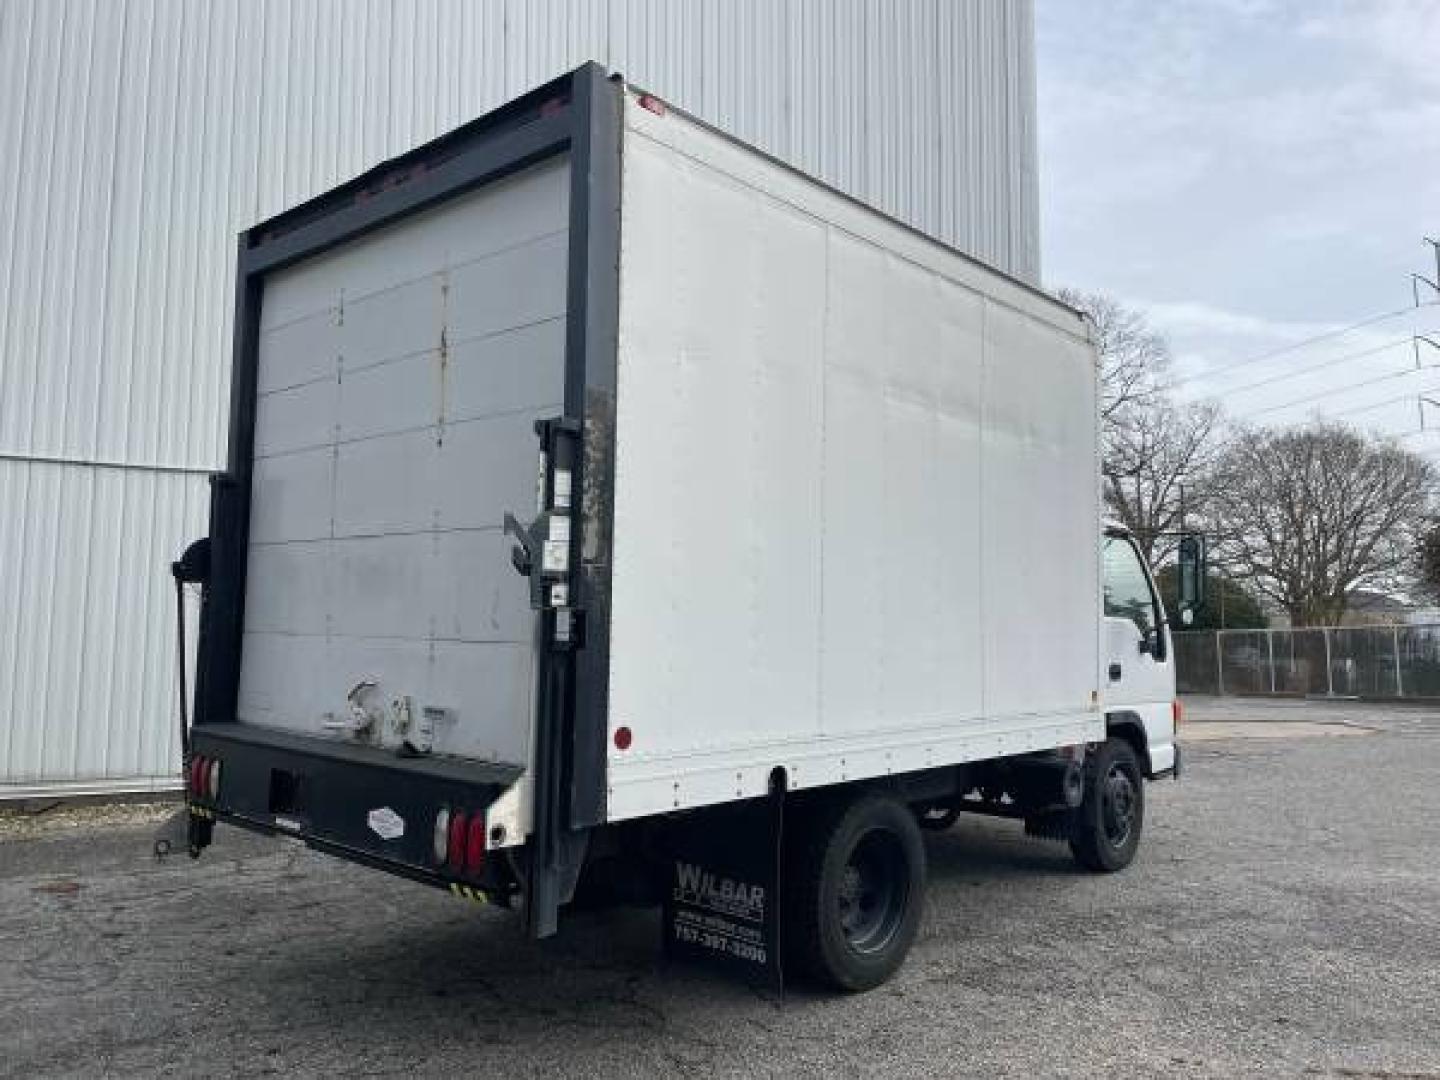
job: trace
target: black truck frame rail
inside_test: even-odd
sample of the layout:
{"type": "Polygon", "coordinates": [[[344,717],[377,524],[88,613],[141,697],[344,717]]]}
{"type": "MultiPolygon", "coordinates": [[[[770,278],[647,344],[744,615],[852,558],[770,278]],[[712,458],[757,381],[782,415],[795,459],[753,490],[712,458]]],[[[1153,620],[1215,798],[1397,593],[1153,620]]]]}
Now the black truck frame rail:
{"type": "Polygon", "coordinates": [[[196,678],[192,753],[225,758],[227,791],[233,778],[252,792],[244,806],[227,807],[225,800],[191,804],[203,847],[214,819],[277,833],[273,798],[262,808],[252,793],[270,784],[261,768],[318,777],[331,816],[301,837],[318,848],[437,885],[457,884],[450,876],[425,868],[421,836],[397,858],[379,853],[364,837],[336,824],[333,815],[360,821],[380,782],[387,800],[439,802],[451,798],[486,806],[520,776],[517,768],[405,757],[315,737],[266,733],[236,722],[243,639],[261,316],[266,276],[556,156],[569,155],[570,173],[564,408],[557,424],[578,434],[570,591],[575,634],[557,646],[549,611],[541,619],[531,838],[522,865],[527,931],[537,937],[555,932],[558,908],[573,890],[589,829],[605,822],[609,627],[620,209],[621,89],[602,67],[591,62],[472,122],[239,235],[227,470],[211,478],[209,573],[204,583],[196,678]]]}

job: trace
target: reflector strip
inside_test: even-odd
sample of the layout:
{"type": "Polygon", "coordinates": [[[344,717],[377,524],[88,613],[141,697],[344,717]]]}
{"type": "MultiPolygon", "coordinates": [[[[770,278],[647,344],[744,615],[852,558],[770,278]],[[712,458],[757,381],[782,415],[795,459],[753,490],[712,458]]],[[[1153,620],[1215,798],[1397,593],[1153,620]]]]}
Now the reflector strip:
{"type": "Polygon", "coordinates": [[[449,887],[452,894],[460,898],[487,905],[489,901],[488,895],[482,890],[457,883],[451,883],[449,887]]]}
{"type": "Polygon", "coordinates": [[[432,842],[434,859],[437,863],[442,864],[446,863],[449,843],[450,813],[448,809],[441,809],[435,819],[432,842]]]}

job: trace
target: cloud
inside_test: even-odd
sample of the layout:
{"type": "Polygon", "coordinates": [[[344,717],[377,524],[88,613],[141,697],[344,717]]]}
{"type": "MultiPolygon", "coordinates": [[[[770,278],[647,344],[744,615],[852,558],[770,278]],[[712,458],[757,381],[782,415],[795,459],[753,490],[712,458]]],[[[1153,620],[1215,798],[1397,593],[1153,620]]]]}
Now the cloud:
{"type": "Polygon", "coordinates": [[[1386,344],[1406,331],[1386,325],[1300,348],[1247,372],[1243,363],[1228,375],[1217,370],[1304,341],[1409,301],[1408,271],[1434,267],[1419,237],[1440,233],[1440,0],[1308,1],[1232,0],[1154,4],[1131,0],[1055,0],[1037,6],[1044,255],[1048,281],[1131,298],[1171,338],[1177,376],[1193,376],[1194,388],[1222,394],[1263,377],[1376,345],[1377,354],[1275,385],[1274,401],[1406,364],[1407,349],[1386,344]]]}
{"type": "Polygon", "coordinates": [[[1339,323],[1311,321],[1286,321],[1267,318],[1256,314],[1229,309],[1199,301],[1151,302],[1136,300],[1132,305],[1144,311],[1155,327],[1168,334],[1190,334],[1199,333],[1273,342],[1293,342],[1333,332],[1341,328],[1339,323]]]}
{"type": "Polygon", "coordinates": [[[1420,86],[1440,87],[1440,5],[1432,0],[1371,0],[1361,3],[1352,1],[1332,3],[1311,14],[1300,23],[1299,32],[1303,37],[1339,43],[1348,48],[1357,48],[1369,54],[1371,62],[1420,86]]]}
{"type": "Polygon", "coordinates": [[[1169,386],[1177,396],[1189,399],[1212,398],[1221,402],[1231,420],[1269,424],[1299,423],[1317,416],[1341,419],[1363,427],[1400,430],[1414,424],[1417,394],[1440,387],[1440,357],[1421,356],[1418,370],[1410,335],[1440,330],[1440,306],[1431,305],[1380,318],[1358,327],[1334,322],[1273,319],[1255,313],[1198,302],[1151,302],[1131,297],[1123,302],[1137,309],[1171,342],[1174,364],[1169,386]]]}

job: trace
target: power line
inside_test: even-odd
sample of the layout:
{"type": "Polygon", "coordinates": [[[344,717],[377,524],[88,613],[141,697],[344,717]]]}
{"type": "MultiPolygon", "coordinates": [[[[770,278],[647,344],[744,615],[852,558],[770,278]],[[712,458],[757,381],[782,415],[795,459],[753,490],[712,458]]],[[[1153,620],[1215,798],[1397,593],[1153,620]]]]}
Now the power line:
{"type": "MultiPolygon", "coordinates": [[[[1433,367],[1413,368],[1388,373],[1307,396],[1249,412],[1240,414],[1239,419],[1248,419],[1296,407],[1349,391],[1391,380],[1416,374],[1421,371],[1434,370],[1433,367]]],[[[1342,416],[1358,410],[1347,410],[1329,415],[1342,416]]],[[[1415,393],[1425,391],[1416,391],[1406,397],[1413,397],[1415,393]]]]}
{"type": "MultiPolygon", "coordinates": [[[[1440,402],[1428,395],[1429,391],[1420,391],[1415,398],[1419,410],[1420,426],[1400,433],[1395,437],[1403,439],[1411,438],[1421,435],[1440,435],[1440,428],[1425,426],[1425,416],[1424,409],[1427,404],[1433,408],[1440,409],[1440,402]]],[[[1435,446],[1418,452],[1431,453],[1440,452],[1440,446],[1435,446]]],[[[1440,246],[1437,246],[1437,257],[1440,257],[1440,246]]]]}
{"type": "Polygon", "coordinates": [[[1293,371],[1281,373],[1237,387],[1225,388],[1223,392],[1226,396],[1241,393],[1329,368],[1344,362],[1376,354],[1400,345],[1409,344],[1414,340],[1414,335],[1406,335],[1383,344],[1337,357],[1293,371]]]}
{"type": "Polygon", "coordinates": [[[1371,411],[1402,402],[1413,402],[1419,394],[1427,392],[1426,390],[1419,390],[1366,405],[1328,414],[1330,419],[1356,415],[1371,411]]]}
{"type": "MultiPolygon", "coordinates": [[[[1430,400],[1422,395],[1440,391],[1440,387],[1421,389],[1364,405],[1323,415],[1325,419],[1336,419],[1362,414],[1402,403],[1411,403],[1420,400],[1433,404],[1430,400]]],[[[1398,439],[1406,439],[1425,434],[1440,435],[1440,428],[1428,428],[1420,427],[1401,432],[1382,432],[1386,436],[1398,439]]],[[[1415,451],[1421,453],[1440,453],[1440,446],[1415,451]]]]}
{"type": "Polygon", "coordinates": [[[1408,314],[1427,307],[1435,306],[1440,300],[1420,305],[1405,307],[1373,316],[1350,325],[1322,333],[1261,354],[1227,363],[1203,372],[1173,380],[1159,389],[1166,392],[1198,380],[1208,379],[1239,367],[1259,364],[1326,340],[1330,340],[1377,323],[1408,314]]]}
{"type": "MultiPolygon", "coordinates": [[[[1403,440],[1411,439],[1423,435],[1440,435],[1440,428],[1416,428],[1395,434],[1391,437],[1403,440]]],[[[1428,457],[1440,455],[1440,444],[1421,444],[1410,447],[1410,452],[1428,457]]]]}
{"type": "MultiPolygon", "coordinates": [[[[1425,388],[1372,403],[1328,414],[1323,414],[1325,419],[1334,419],[1361,414],[1403,402],[1407,403],[1415,401],[1419,396],[1431,392],[1440,391],[1440,387],[1434,388],[1425,388]]],[[[1416,429],[1408,434],[1412,435],[1424,432],[1440,434],[1440,428],[1416,429]]],[[[1408,437],[1406,433],[1390,433],[1397,437],[1408,437]]]]}

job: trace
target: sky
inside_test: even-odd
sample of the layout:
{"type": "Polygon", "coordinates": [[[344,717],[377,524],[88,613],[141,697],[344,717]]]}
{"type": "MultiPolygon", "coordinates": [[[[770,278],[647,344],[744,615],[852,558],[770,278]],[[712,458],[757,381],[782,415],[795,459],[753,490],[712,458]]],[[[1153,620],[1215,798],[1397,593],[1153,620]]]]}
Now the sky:
{"type": "MultiPolygon", "coordinates": [[[[1440,461],[1440,406],[1426,406],[1423,433],[1416,398],[1427,390],[1440,403],[1440,346],[1413,346],[1415,332],[1440,340],[1440,303],[1391,315],[1412,305],[1412,271],[1439,281],[1434,250],[1421,237],[1440,239],[1440,0],[1036,0],[1043,273],[1046,286],[1101,291],[1143,311],[1168,338],[1176,361],[1169,380],[1178,396],[1217,396],[1233,419],[1250,424],[1286,424],[1321,415],[1404,438],[1404,444],[1440,461]]],[[[1436,301],[1436,291],[1422,284],[1420,300],[1436,301]]]]}

